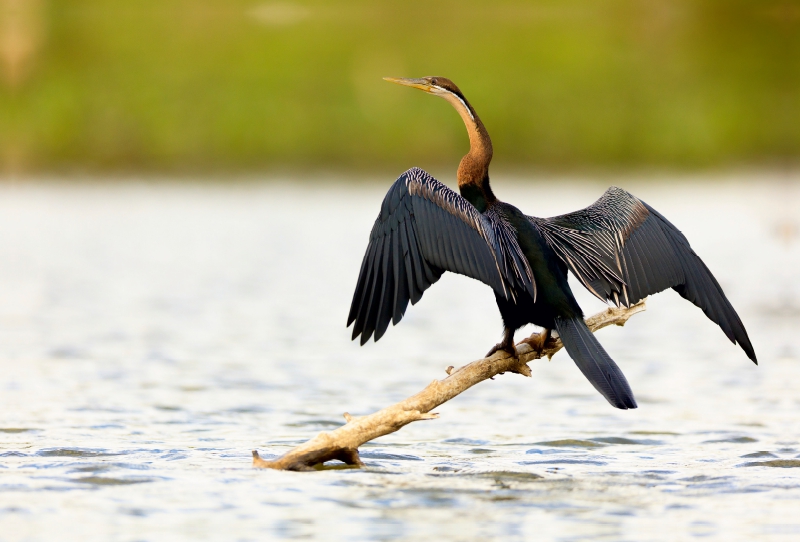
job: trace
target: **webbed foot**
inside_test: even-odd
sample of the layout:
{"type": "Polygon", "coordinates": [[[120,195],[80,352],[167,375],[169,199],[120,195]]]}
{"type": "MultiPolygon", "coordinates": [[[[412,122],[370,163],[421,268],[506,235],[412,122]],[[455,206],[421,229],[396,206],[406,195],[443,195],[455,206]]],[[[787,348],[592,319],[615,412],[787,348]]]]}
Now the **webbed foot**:
{"type": "Polygon", "coordinates": [[[495,345],[485,356],[487,358],[491,356],[495,353],[499,351],[504,351],[512,355],[516,356],[516,348],[512,345],[507,345],[501,342],[495,345]]]}
{"type": "Polygon", "coordinates": [[[524,344],[528,344],[534,351],[540,354],[543,352],[546,343],[550,337],[550,329],[545,328],[540,332],[531,334],[531,336],[527,338],[520,341],[518,345],[524,344]]]}
{"type": "Polygon", "coordinates": [[[494,346],[486,355],[487,358],[499,351],[504,351],[513,356],[517,356],[513,339],[514,331],[507,328],[504,331],[503,340],[499,343],[494,346]]]}

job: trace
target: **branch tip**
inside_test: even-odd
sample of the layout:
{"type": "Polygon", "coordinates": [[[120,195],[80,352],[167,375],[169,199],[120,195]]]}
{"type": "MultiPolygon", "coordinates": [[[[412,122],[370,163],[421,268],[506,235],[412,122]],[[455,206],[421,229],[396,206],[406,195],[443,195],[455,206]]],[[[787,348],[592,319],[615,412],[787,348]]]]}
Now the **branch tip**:
{"type": "Polygon", "coordinates": [[[512,371],[518,374],[522,375],[526,377],[531,377],[532,375],[530,368],[527,364],[527,363],[522,362],[512,371]]]}

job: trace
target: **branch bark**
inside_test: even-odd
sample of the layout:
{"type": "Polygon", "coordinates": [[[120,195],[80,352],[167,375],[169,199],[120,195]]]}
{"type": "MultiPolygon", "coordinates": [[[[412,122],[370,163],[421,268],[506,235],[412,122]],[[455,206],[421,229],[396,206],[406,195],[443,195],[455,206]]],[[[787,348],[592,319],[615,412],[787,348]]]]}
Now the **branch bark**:
{"type": "MultiPolygon", "coordinates": [[[[419,393],[400,402],[369,415],[357,417],[344,412],[346,424],[330,432],[324,432],[273,461],[263,460],[257,451],[253,450],[253,467],[283,470],[306,471],[331,460],[339,460],[347,464],[360,467],[364,465],[358,454],[358,447],[374,439],[397,431],[404,426],[415,421],[436,419],[439,415],[431,411],[480,382],[506,372],[512,372],[531,377],[529,362],[545,356],[550,358],[564,346],[558,337],[550,337],[541,351],[534,350],[528,343],[518,344],[516,357],[502,351],[495,353],[491,357],[478,360],[454,370],[452,366],[447,368],[448,377],[442,380],[435,380],[419,393]]],[[[610,308],[585,319],[589,329],[593,332],[613,324],[623,326],[631,316],[646,309],[644,300],[628,308],[610,308]]],[[[530,336],[535,341],[537,334],[530,336]]]]}

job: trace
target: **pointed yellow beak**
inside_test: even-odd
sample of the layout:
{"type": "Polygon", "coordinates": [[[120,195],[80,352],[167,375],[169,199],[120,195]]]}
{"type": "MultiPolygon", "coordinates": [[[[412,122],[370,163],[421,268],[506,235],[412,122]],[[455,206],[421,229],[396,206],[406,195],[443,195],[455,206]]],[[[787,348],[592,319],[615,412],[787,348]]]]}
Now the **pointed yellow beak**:
{"type": "Polygon", "coordinates": [[[432,86],[424,79],[399,78],[389,77],[384,77],[383,79],[390,82],[419,89],[427,92],[431,92],[432,86]]]}

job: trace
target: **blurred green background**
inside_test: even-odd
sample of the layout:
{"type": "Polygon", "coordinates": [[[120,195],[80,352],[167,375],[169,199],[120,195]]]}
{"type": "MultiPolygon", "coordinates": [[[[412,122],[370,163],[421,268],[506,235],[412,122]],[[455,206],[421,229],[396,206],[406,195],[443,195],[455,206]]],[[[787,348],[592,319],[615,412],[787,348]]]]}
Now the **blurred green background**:
{"type": "Polygon", "coordinates": [[[454,80],[479,112],[495,142],[495,166],[514,168],[577,169],[600,167],[709,168],[739,166],[794,167],[800,157],[800,4],[786,1],[701,0],[405,1],[267,2],[236,0],[61,0],[0,0],[3,18],[0,24],[0,173],[109,172],[207,173],[288,170],[370,170],[455,161],[468,146],[461,119],[444,101],[382,81],[383,76],[443,75],[454,80]]]}

